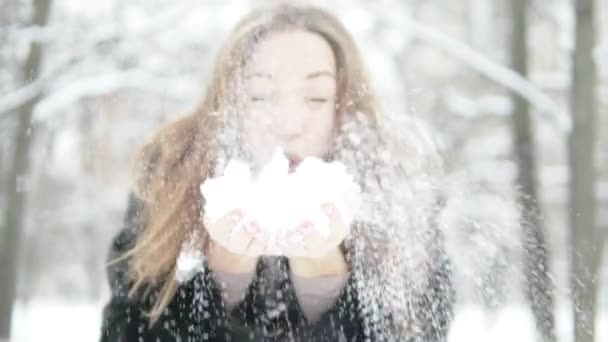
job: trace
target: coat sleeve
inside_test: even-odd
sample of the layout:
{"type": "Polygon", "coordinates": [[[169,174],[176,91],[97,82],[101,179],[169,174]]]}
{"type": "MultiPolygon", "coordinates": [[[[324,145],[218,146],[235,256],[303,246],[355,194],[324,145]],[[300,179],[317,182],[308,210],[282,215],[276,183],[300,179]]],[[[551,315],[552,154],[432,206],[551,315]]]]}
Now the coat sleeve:
{"type": "Polygon", "coordinates": [[[423,342],[443,342],[447,341],[450,327],[454,317],[454,308],[456,297],[453,281],[453,265],[446,251],[445,238],[440,228],[436,214],[445,206],[445,197],[440,191],[434,194],[436,213],[432,216],[431,225],[435,229],[436,235],[434,241],[435,244],[430,262],[432,266],[428,281],[428,285],[423,293],[418,298],[417,307],[422,309],[418,313],[418,323],[421,327],[417,332],[418,341],[423,342]]]}
{"type": "Polygon", "coordinates": [[[448,257],[442,250],[437,257],[437,264],[430,276],[429,286],[423,295],[419,297],[418,307],[425,309],[419,313],[422,324],[421,334],[423,342],[442,342],[447,341],[447,337],[450,325],[453,319],[453,308],[455,300],[455,293],[452,281],[452,265],[448,257]]]}
{"type": "MultiPolygon", "coordinates": [[[[162,341],[167,340],[159,335],[163,333],[157,329],[149,329],[149,322],[144,312],[148,307],[142,298],[129,298],[128,294],[131,284],[127,274],[128,266],[126,260],[117,263],[109,264],[106,271],[111,293],[110,301],[105,304],[102,314],[101,342],[118,342],[158,340],[162,341]]],[[[108,256],[108,261],[112,261],[130,249],[135,243],[138,229],[141,223],[141,201],[132,193],[129,197],[127,210],[125,214],[123,226],[117,235],[113,238],[108,256]]]]}

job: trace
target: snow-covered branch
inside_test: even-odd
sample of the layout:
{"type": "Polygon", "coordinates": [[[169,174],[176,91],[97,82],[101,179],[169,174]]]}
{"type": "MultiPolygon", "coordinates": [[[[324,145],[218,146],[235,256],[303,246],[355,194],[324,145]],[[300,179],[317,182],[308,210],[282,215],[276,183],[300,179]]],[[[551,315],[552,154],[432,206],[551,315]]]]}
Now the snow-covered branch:
{"type": "Polygon", "coordinates": [[[571,123],[567,113],[560,108],[550,97],[545,94],[535,85],[531,82],[512,70],[489,59],[468,46],[432,28],[410,19],[402,21],[410,28],[410,33],[415,37],[433,46],[442,50],[451,56],[459,60],[471,68],[492,80],[505,86],[527,100],[543,114],[563,132],[569,132],[571,128],[571,123]]]}
{"type": "MultiPolygon", "coordinates": [[[[144,25],[139,25],[127,34],[117,29],[114,23],[105,25],[86,35],[88,38],[78,52],[70,55],[63,61],[58,62],[38,78],[24,86],[6,95],[0,96],[0,117],[8,114],[14,111],[28,101],[46,92],[52,82],[63,73],[81,63],[85,62],[90,56],[95,55],[96,51],[109,42],[117,42],[121,40],[138,40],[150,35],[166,29],[176,22],[178,18],[183,18],[201,3],[197,5],[196,1],[188,1],[176,8],[172,8],[146,21],[144,25]]],[[[128,80],[133,78],[126,77],[122,79],[128,80]]],[[[90,87],[88,87],[89,94],[91,91],[90,87]]],[[[127,83],[126,86],[128,86],[133,83],[127,83]]],[[[104,88],[107,85],[99,85],[104,88]]]]}
{"type": "Polygon", "coordinates": [[[133,88],[145,90],[160,94],[167,97],[174,98],[182,98],[195,95],[198,88],[194,85],[186,83],[179,79],[175,78],[166,78],[154,75],[142,70],[127,70],[101,74],[79,79],[45,97],[40,103],[35,114],[35,120],[44,120],[50,115],[77,102],[79,100],[86,97],[92,97],[110,93],[125,88],[133,88]]]}
{"type": "Polygon", "coordinates": [[[36,81],[32,82],[25,86],[7,95],[0,98],[0,117],[13,111],[17,109],[21,106],[27,102],[31,100],[40,94],[43,88],[43,84],[42,79],[37,79],[36,81]]]}
{"type": "Polygon", "coordinates": [[[465,44],[431,27],[406,16],[406,10],[394,11],[392,15],[377,16],[386,18],[388,25],[399,29],[400,32],[407,32],[411,38],[422,41],[440,50],[463,63],[472,69],[490,79],[506,87],[524,98],[561,131],[565,133],[569,132],[571,128],[571,121],[567,113],[535,84],[509,68],[492,60],[465,44]]]}

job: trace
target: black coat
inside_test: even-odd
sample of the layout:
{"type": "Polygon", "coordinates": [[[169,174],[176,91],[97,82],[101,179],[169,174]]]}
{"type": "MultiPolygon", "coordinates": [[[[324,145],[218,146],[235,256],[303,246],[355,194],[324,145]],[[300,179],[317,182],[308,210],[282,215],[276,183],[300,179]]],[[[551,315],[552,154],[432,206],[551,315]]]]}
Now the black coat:
{"type": "MultiPolygon", "coordinates": [[[[175,296],[152,327],[144,313],[150,309],[154,299],[154,291],[151,295],[128,298],[127,294],[130,284],[127,275],[126,263],[115,263],[108,268],[108,278],[111,289],[111,300],[104,306],[101,336],[101,342],[148,341],[152,342],[181,341],[364,341],[365,337],[358,298],[352,276],[332,306],[316,322],[309,322],[300,310],[289,275],[289,260],[284,257],[266,257],[258,262],[255,275],[243,301],[229,312],[224,308],[221,291],[210,270],[206,267],[189,281],[180,285],[175,296]]],[[[434,279],[442,283],[432,282],[431,297],[432,302],[427,303],[433,316],[427,318],[435,324],[420,328],[420,341],[428,342],[443,341],[451,318],[453,297],[448,264],[439,268],[434,279]]],[[[115,238],[111,246],[110,260],[134,246],[139,224],[139,203],[132,195],[125,219],[125,226],[115,238]]],[[[378,340],[371,335],[371,341],[378,340]]]]}

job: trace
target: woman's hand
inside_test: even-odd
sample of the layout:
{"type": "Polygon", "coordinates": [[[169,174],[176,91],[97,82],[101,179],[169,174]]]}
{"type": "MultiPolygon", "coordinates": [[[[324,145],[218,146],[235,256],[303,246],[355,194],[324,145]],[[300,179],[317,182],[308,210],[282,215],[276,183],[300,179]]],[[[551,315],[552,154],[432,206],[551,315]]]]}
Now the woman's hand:
{"type": "Polygon", "coordinates": [[[312,222],[304,222],[294,229],[283,239],[276,242],[280,245],[275,245],[263,232],[255,222],[242,222],[246,219],[242,210],[236,209],[221,219],[212,224],[205,222],[211,241],[209,256],[210,266],[219,270],[232,271],[247,270],[254,267],[258,256],[265,255],[284,255],[290,258],[293,272],[306,276],[310,276],[347,273],[347,269],[345,261],[339,246],[349,232],[348,228],[343,222],[341,216],[335,206],[330,203],[325,203],[320,207],[329,218],[329,234],[325,235],[315,229],[312,222]]]}
{"type": "Polygon", "coordinates": [[[284,254],[289,257],[321,258],[339,249],[340,243],[345,239],[349,232],[348,228],[344,223],[340,214],[335,206],[331,203],[323,203],[321,206],[322,211],[329,217],[329,234],[325,236],[315,228],[312,222],[306,221],[301,224],[295,229],[290,231],[279,246],[279,248],[285,252],[284,254]]]}
{"type": "Polygon", "coordinates": [[[208,253],[209,262],[212,269],[231,272],[241,272],[248,271],[255,267],[258,256],[262,255],[266,252],[267,248],[265,240],[256,237],[259,228],[256,223],[251,221],[243,222],[246,218],[242,210],[236,209],[215,222],[209,222],[205,221],[205,225],[210,237],[211,241],[208,253]]]}
{"type": "Polygon", "coordinates": [[[288,240],[283,248],[289,258],[291,272],[302,277],[317,277],[338,275],[348,273],[348,266],[341,250],[339,247],[342,242],[349,233],[348,227],[343,223],[341,216],[334,205],[329,203],[322,204],[322,209],[329,218],[329,235],[325,236],[319,232],[313,227],[311,222],[305,222],[298,227],[288,240]]]}

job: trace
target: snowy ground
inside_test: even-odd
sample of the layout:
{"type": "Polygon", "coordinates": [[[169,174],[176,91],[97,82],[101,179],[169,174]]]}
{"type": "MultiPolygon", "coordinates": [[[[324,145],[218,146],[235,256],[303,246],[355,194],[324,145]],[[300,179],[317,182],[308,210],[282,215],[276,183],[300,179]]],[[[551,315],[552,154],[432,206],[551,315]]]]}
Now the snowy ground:
{"type": "Polygon", "coordinates": [[[13,337],[10,342],[26,342],[59,341],[70,342],[95,341],[99,340],[99,336],[101,320],[101,312],[103,303],[87,302],[71,302],[52,300],[39,300],[22,304],[18,303],[14,311],[13,328],[13,337]]]}
{"type": "MultiPolygon", "coordinates": [[[[100,315],[103,303],[69,303],[49,300],[45,301],[40,300],[26,305],[21,304],[16,307],[13,329],[15,337],[10,341],[17,342],[61,341],[67,342],[74,341],[98,341],[101,321],[100,315]]],[[[479,307],[469,306],[457,310],[456,318],[451,330],[449,342],[510,342],[514,341],[523,342],[536,342],[530,312],[525,308],[520,306],[506,307],[494,313],[485,312],[479,307]]],[[[569,312],[564,308],[560,313],[557,321],[559,342],[571,342],[572,327],[569,323],[569,312]]],[[[608,341],[608,312],[604,310],[597,323],[597,334],[596,341],[608,341]]]]}
{"type": "MultiPolygon", "coordinates": [[[[534,325],[531,314],[528,308],[520,306],[505,307],[493,313],[485,312],[482,308],[471,306],[458,310],[449,335],[449,342],[485,342],[489,341],[496,342],[534,342],[541,341],[535,336],[534,325]]],[[[572,342],[573,327],[571,321],[572,316],[567,307],[562,306],[558,312],[556,325],[558,342],[572,342]]],[[[596,341],[608,341],[608,313],[605,309],[598,318],[596,326],[596,341]]]]}

